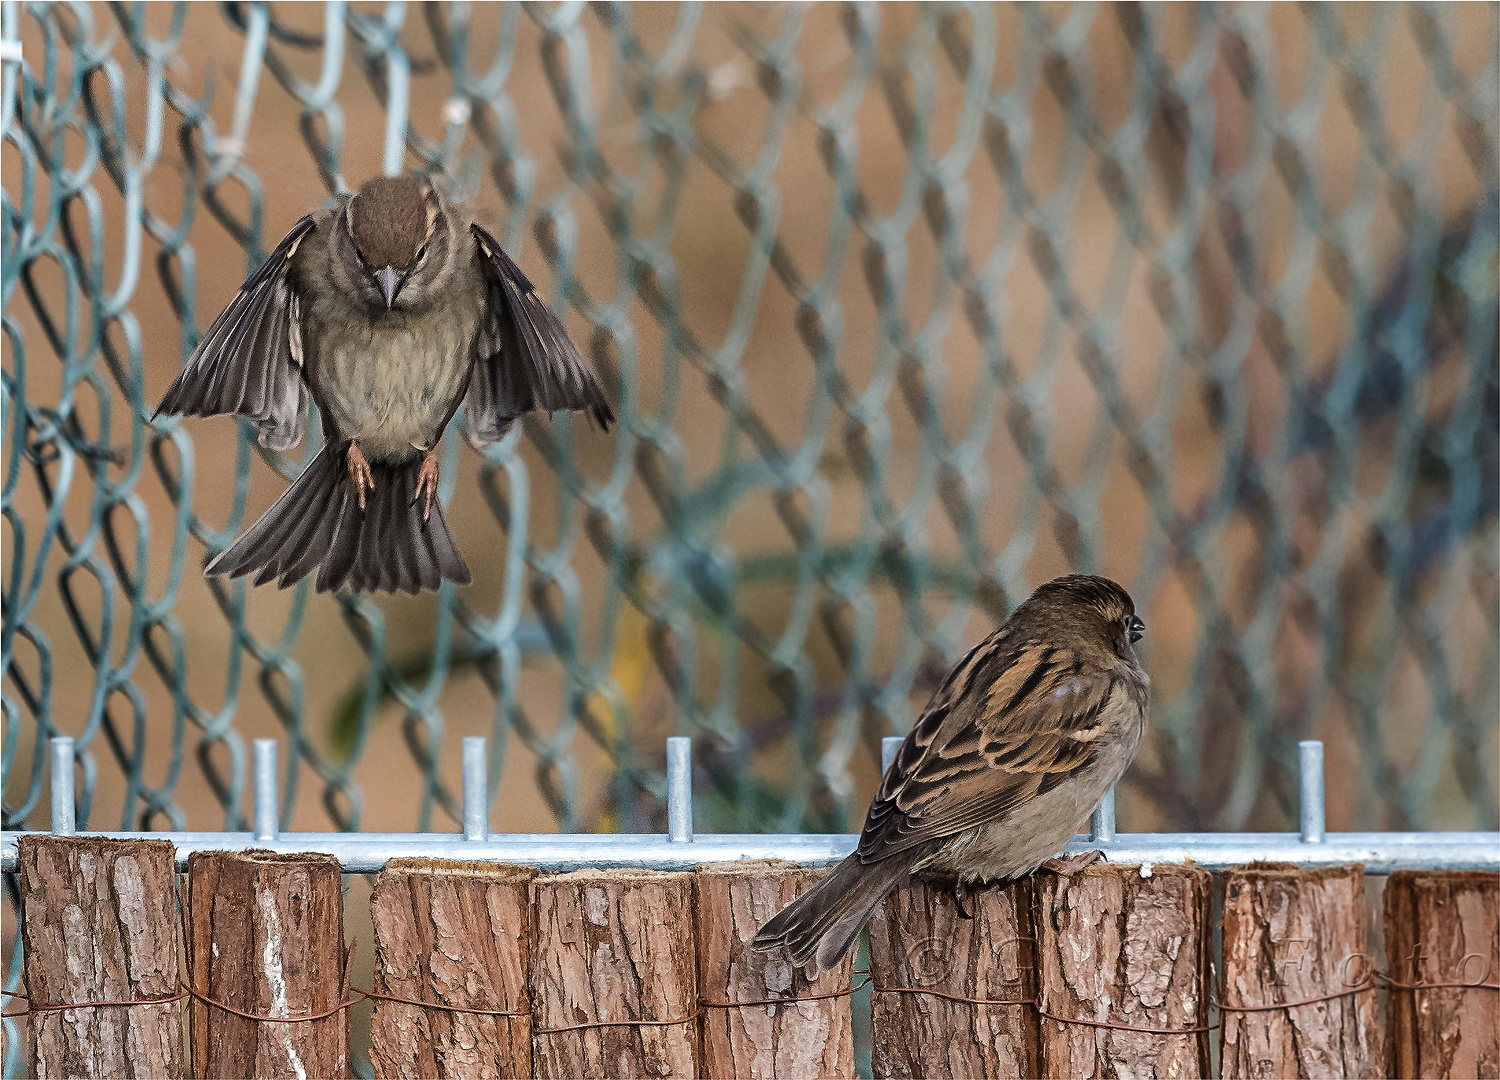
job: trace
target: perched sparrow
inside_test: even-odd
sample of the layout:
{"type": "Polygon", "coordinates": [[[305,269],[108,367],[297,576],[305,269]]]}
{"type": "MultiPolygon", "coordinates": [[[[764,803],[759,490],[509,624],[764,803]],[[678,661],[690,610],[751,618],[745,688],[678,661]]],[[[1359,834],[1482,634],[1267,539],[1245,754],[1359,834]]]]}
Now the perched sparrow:
{"type": "Polygon", "coordinates": [[[244,535],[209,564],[207,572],[291,585],[316,569],[318,591],[435,590],[444,579],[468,584],[471,572],[455,546],[435,498],[438,482],[436,447],[460,403],[465,403],[468,435],[477,448],[500,439],[515,419],[532,410],[585,410],[606,429],[614,416],[590,370],[560,323],[494,238],[424,178],[375,178],[336,208],[303,216],[210,327],[157,409],[157,413],[245,415],[259,423],[261,445],[280,450],[295,446],[304,435],[309,395],[321,411],[327,435],[324,447],[299,477],[244,535]]]}
{"type": "Polygon", "coordinates": [[[1002,881],[1028,875],[1061,850],[1135,757],[1146,723],[1149,683],[1132,650],[1145,629],[1126,590],[1108,579],[1075,574],[1046,583],[951,671],[900,748],[871,805],[857,849],[816,886],[766,923],[752,942],[761,951],[787,946],[796,965],[828,970],[841,958],[880,899],[912,873],[923,869],[954,876],[956,891],[966,882],[1002,881]]]}

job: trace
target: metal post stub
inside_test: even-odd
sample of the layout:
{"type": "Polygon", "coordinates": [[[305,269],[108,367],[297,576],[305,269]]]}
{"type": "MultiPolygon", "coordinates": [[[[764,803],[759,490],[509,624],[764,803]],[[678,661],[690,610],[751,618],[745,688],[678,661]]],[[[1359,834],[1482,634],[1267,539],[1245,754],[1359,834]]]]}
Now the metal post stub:
{"type": "Polygon", "coordinates": [[[882,777],[888,772],[895,757],[905,739],[901,736],[886,736],[881,739],[881,773],[882,777]]]}
{"type": "Polygon", "coordinates": [[[1113,843],[1115,839],[1115,790],[1112,786],[1105,794],[1091,816],[1091,827],[1090,842],[1094,844],[1106,844],[1113,843]]]}
{"type": "Polygon", "coordinates": [[[465,841],[484,841],[487,833],[487,741],[483,736],[464,737],[462,744],[463,826],[465,841]]]}
{"type": "Polygon", "coordinates": [[[1324,843],[1326,836],[1325,811],[1324,760],[1323,744],[1315,739],[1299,742],[1299,790],[1300,840],[1305,843],[1324,843]]]}
{"type": "Polygon", "coordinates": [[[257,841],[274,841],[279,835],[278,791],[277,774],[278,743],[274,738],[255,739],[253,744],[254,836],[257,841]]]}
{"type": "Polygon", "coordinates": [[[76,799],[74,775],[74,741],[72,737],[61,736],[50,738],[51,760],[51,832],[56,835],[73,835],[76,830],[76,799]]]}
{"type": "Polygon", "coordinates": [[[692,791],[692,746],[690,737],[675,736],[667,738],[667,790],[668,834],[671,841],[678,842],[690,842],[693,838],[692,791]]]}

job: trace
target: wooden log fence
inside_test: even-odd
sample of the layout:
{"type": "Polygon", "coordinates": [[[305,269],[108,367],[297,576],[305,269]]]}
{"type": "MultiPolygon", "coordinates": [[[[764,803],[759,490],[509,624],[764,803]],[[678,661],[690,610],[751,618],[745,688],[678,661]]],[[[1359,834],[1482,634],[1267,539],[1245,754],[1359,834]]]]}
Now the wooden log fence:
{"type": "Polygon", "coordinates": [[[20,841],[25,987],[6,1015],[25,1017],[34,1076],[350,1076],[350,1004],[362,994],[373,999],[370,1057],[376,1076],[853,1077],[855,992],[869,982],[874,1077],[1207,1076],[1215,1058],[1225,1077],[1500,1077],[1500,879],[1475,872],[1396,872],[1384,887],[1384,962],[1371,939],[1362,867],[1243,866],[1217,876],[1223,920],[1213,925],[1214,876],[1191,865],[1103,866],[970,892],[966,919],[944,883],[917,879],[891,893],[870,922],[868,975],[848,961],[814,978],[747,946],[758,925],[822,873],[772,861],[717,865],[690,872],[591,869],[556,875],[490,863],[395,860],[379,875],[372,897],[374,986],[351,987],[339,864],[329,856],[195,852],[179,885],[170,842],[30,834],[20,841]]]}
{"type": "Polygon", "coordinates": [[[753,952],[746,947],[762,924],[821,878],[823,872],[780,861],[748,861],[700,867],[696,876],[695,930],[698,960],[698,997],[700,1048],[697,1074],[711,1080],[792,1078],[812,1076],[834,1079],[855,1077],[851,1003],[853,956],[811,979],[783,956],[753,952]]]}
{"type": "Polygon", "coordinates": [[[533,1060],[536,1077],[693,1077],[696,1070],[696,953],[692,930],[692,874],[679,872],[618,869],[606,871],[587,870],[539,876],[531,885],[536,928],[530,969],[533,1016],[533,1060]]]}
{"type": "Polygon", "coordinates": [[[1286,865],[1260,864],[1223,875],[1221,1068],[1224,1078],[1294,1076],[1376,1078],[1386,1075],[1377,1015],[1367,929],[1365,879],[1358,866],[1300,870],[1286,865]]]}
{"type": "Polygon", "coordinates": [[[1185,866],[1121,867],[1099,864],[1070,875],[1047,874],[1034,876],[1040,1030],[1040,1076],[1061,1078],[1108,1077],[1125,1072],[1134,1077],[1201,1077],[1209,1074],[1209,989],[1211,877],[1205,870],[1185,866]]]}
{"type": "Polygon", "coordinates": [[[877,911],[869,926],[869,955],[872,984],[872,1064],[874,1075],[909,1080],[925,1077],[1039,1076],[1038,1030],[1031,1004],[1036,1000],[1035,939],[1032,923],[1033,883],[1025,880],[1004,888],[975,890],[969,898],[969,918],[963,918],[947,885],[916,879],[890,893],[877,911]]]}
{"type": "Polygon", "coordinates": [[[1500,958],[1500,877],[1485,873],[1397,871],[1387,883],[1384,898],[1385,939],[1390,991],[1387,1008],[1390,1075],[1405,1077],[1500,1076],[1500,958]],[[1471,989],[1478,984],[1489,987],[1488,993],[1471,989]]]}
{"type": "Polygon", "coordinates": [[[343,928],[342,874],[337,860],[327,855],[287,855],[254,850],[241,853],[215,852],[194,853],[187,871],[188,984],[194,995],[191,1026],[193,1075],[214,1078],[333,1077],[347,1075],[349,1038],[347,960],[343,928]]]}
{"type": "Polygon", "coordinates": [[[505,1080],[532,1075],[531,1001],[528,981],[533,933],[530,885],[538,872],[526,867],[426,859],[393,860],[377,878],[371,901],[375,951],[371,1052],[374,1075],[379,1078],[456,1076],[484,1080],[505,1080]]]}
{"type": "Polygon", "coordinates": [[[32,1075],[44,1077],[116,1077],[181,1076],[183,1069],[183,994],[179,989],[178,923],[173,846],[163,841],[102,842],[81,837],[24,836],[19,841],[25,986],[32,1014],[30,1037],[32,1075]],[[140,1003],[65,1009],[58,1006],[93,1001],[140,1003]]]}

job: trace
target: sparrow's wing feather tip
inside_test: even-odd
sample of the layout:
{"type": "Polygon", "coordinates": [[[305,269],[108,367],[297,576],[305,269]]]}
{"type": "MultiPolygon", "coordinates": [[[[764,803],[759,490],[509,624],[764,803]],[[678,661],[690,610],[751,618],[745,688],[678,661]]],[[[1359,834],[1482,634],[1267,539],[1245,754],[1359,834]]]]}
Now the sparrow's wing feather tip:
{"type": "Polygon", "coordinates": [[[226,414],[242,415],[293,433],[288,446],[300,441],[305,422],[305,397],[300,392],[301,369],[293,354],[297,304],[286,277],[290,261],[306,234],[316,228],[312,214],[300,219],[212,323],[169,388],[153,416],[172,414],[206,416],[226,414]]]}
{"type": "Polygon", "coordinates": [[[529,411],[582,411],[606,430],[615,417],[605,395],[583,355],[558,318],[536,293],[532,283],[486,230],[476,224],[471,226],[486,276],[488,307],[480,336],[474,373],[465,403],[473,435],[484,444],[492,432],[503,433],[513,421],[529,411]]]}

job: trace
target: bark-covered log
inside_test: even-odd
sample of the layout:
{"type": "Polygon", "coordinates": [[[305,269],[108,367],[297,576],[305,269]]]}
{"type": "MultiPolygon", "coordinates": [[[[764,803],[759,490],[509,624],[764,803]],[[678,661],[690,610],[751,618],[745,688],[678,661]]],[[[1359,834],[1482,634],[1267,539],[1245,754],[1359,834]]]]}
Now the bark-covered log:
{"type": "Polygon", "coordinates": [[[1209,1047],[1206,1028],[1209,989],[1211,875],[1196,867],[1158,865],[1144,878],[1141,867],[1096,865],[1065,876],[1043,872],[1033,878],[1038,900],[1034,917],[1038,951],[1042,1076],[1065,1078],[1114,1077],[1150,1078],[1207,1076],[1209,1066],[1209,1047]],[[1121,1026],[1154,1029],[1154,1032],[1122,1030],[1121,1026]]]}
{"type": "MultiPolygon", "coordinates": [[[[97,839],[86,836],[22,835],[18,842],[23,911],[24,981],[33,1006],[92,1001],[134,1001],[166,998],[179,994],[178,913],[173,844],[163,841],[97,839]]],[[[106,1006],[32,1013],[30,1021],[32,1075],[43,1077],[179,1077],[183,1075],[182,1001],[150,1005],[106,1006]]]]}
{"type": "Polygon", "coordinates": [[[536,875],[535,869],[501,864],[424,859],[393,859],[378,877],[370,900],[375,942],[374,992],[459,1009],[495,1010],[523,1015],[499,1016],[431,1008],[374,999],[371,1058],[376,1077],[458,1077],[494,1080],[532,1076],[530,1001],[527,986],[532,930],[529,884],[536,875]]]}
{"type": "Polygon", "coordinates": [[[1224,875],[1221,1070],[1226,1080],[1238,1078],[1323,1077],[1377,1078],[1385,1075],[1371,965],[1368,956],[1364,874],[1361,865],[1304,870],[1291,865],[1258,864],[1234,869],[1224,875]],[[1259,1009],[1255,1007],[1301,1002],[1288,1009],[1259,1009]]]}
{"type": "Polygon", "coordinates": [[[533,1058],[536,1077],[565,1077],[695,1077],[697,966],[692,929],[692,874],[616,868],[539,876],[530,886],[537,928],[529,979],[533,1011],[533,1058]]]}
{"type": "Polygon", "coordinates": [[[1038,1029],[1036,1011],[1029,1005],[973,1004],[973,1000],[1033,1002],[1036,996],[1034,935],[1031,928],[1032,882],[1021,881],[1004,888],[969,888],[968,904],[973,919],[962,918],[945,883],[918,878],[888,894],[870,922],[870,968],[874,983],[872,1002],[872,1070],[876,1078],[967,1077],[1033,1077],[1038,1075],[1038,1029]],[[887,991],[888,986],[927,990],[935,993],[887,991]]]}
{"type": "Polygon", "coordinates": [[[348,999],[340,864],[334,856],[253,850],[244,852],[195,852],[190,856],[188,894],[190,979],[197,992],[230,1008],[261,1017],[307,1017],[333,1011],[323,1019],[282,1023],[246,1018],[198,999],[193,1001],[191,1030],[194,1075],[210,1077],[336,1077],[348,1075],[349,1010],[336,1008],[348,999]]]}
{"type": "Polygon", "coordinates": [[[780,861],[747,861],[698,867],[696,910],[701,1042],[700,1075],[710,1078],[854,1077],[851,998],[847,995],[778,1005],[727,1007],[730,1003],[836,994],[850,987],[853,957],[847,956],[837,967],[810,980],[783,955],[754,952],[747,947],[760,925],[821,879],[823,872],[780,861]]]}
{"type": "MultiPolygon", "coordinates": [[[[1494,983],[1500,980],[1500,879],[1493,873],[1401,871],[1392,874],[1384,892],[1384,914],[1388,972],[1397,983],[1494,983]]],[[[1397,1077],[1500,1077],[1500,991],[1486,988],[1440,987],[1409,989],[1394,985],[1387,996],[1389,1075],[1397,1077]]]]}

